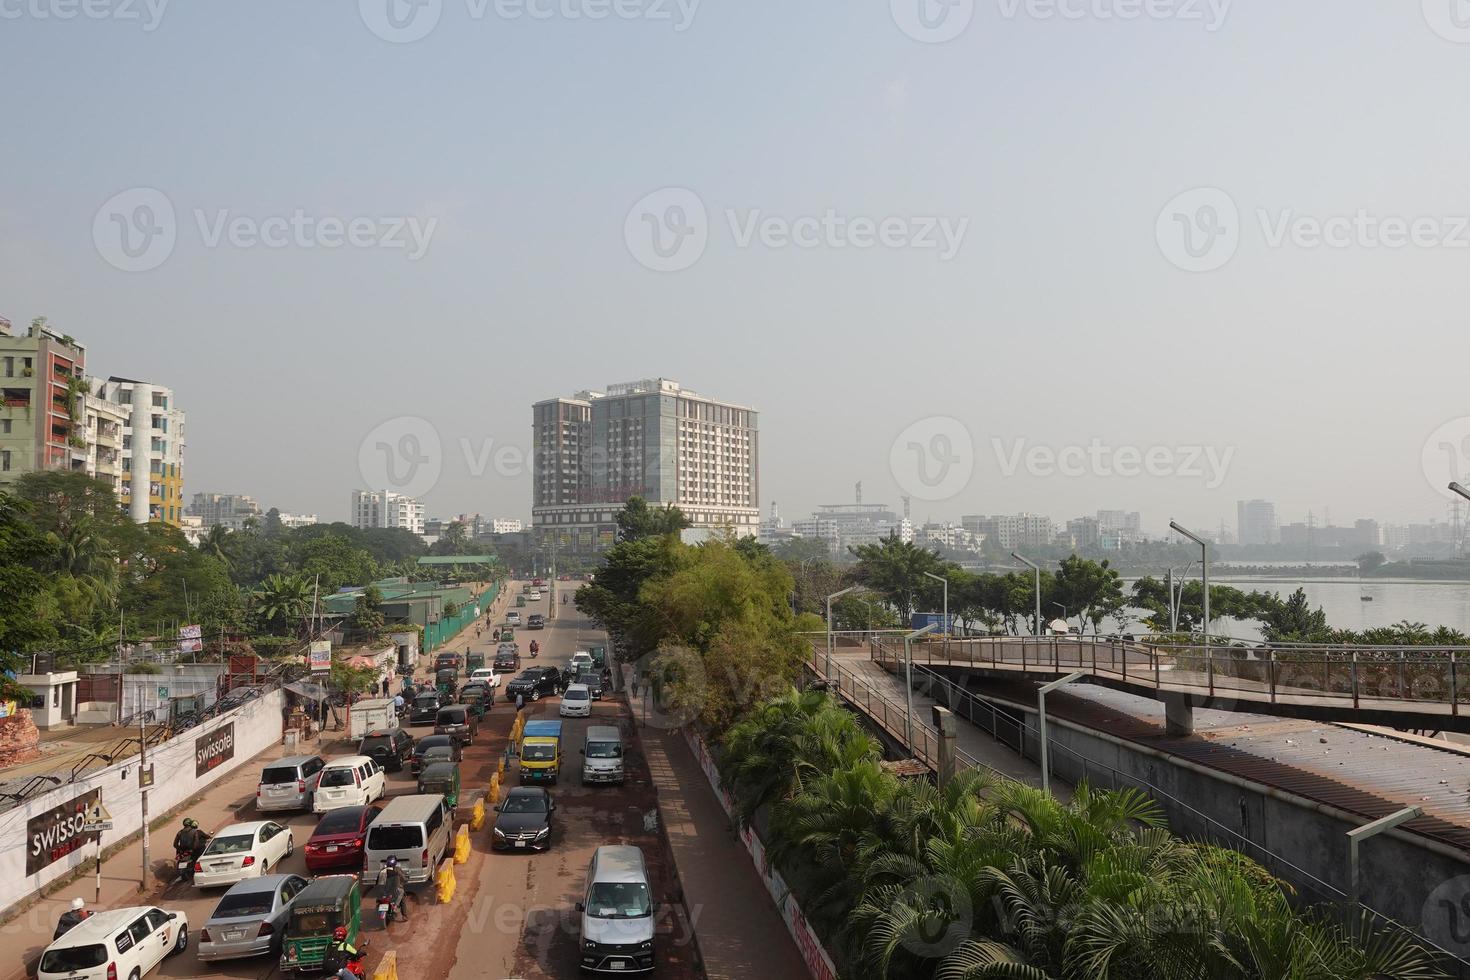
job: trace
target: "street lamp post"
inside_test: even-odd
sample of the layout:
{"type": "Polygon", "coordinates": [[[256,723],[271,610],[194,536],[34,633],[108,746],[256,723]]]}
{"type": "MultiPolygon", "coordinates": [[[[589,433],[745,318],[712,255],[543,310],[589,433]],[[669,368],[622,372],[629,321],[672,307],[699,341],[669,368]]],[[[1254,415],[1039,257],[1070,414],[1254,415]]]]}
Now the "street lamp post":
{"type": "Polygon", "coordinates": [[[831,673],[834,642],[833,634],[832,605],[833,600],[845,594],[855,591],[859,587],[855,585],[840,590],[826,597],[827,638],[827,652],[825,672],[830,678],[831,673]]]}
{"type": "Polygon", "coordinates": [[[1035,584],[1034,590],[1035,598],[1035,630],[1034,635],[1038,637],[1042,635],[1040,566],[1023,556],[1019,552],[1011,551],[1011,557],[1032,568],[1034,572],[1035,584]]]}
{"type": "Polygon", "coordinates": [[[1192,540],[1201,547],[1203,619],[1203,643],[1207,661],[1209,656],[1210,598],[1209,594],[1207,542],[1171,519],[1169,527],[1173,530],[1192,540]]]}
{"type": "Polygon", "coordinates": [[[917,638],[933,631],[937,624],[932,623],[924,627],[908,634],[904,637],[905,659],[906,714],[905,737],[909,751],[913,754],[912,721],[912,641],[917,638]]]}
{"type": "Polygon", "coordinates": [[[1046,707],[1046,695],[1051,692],[1084,676],[1084,672],[1077,671],[1043,686],[1038,690],[1038,714],[1039,748],[1042,789],[1044,794],[1050,795],[1048,737],[1046,707]]]}
{"type": "Polygon", "coordinates": [[[944,648],[947,659],[949,650],[949,635],[951,628],[950,619],[948,613],[948,582],[946,577],[925,571],[922,575],[941,582],[943,586],[943,618],[945,638],[944,643],[944,648]]]}

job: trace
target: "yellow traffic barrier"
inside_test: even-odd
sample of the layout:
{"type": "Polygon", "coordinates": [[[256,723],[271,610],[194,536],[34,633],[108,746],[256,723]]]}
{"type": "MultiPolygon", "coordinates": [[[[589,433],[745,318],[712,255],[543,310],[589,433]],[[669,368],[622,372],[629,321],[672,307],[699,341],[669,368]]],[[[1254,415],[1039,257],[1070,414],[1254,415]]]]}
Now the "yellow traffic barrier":
{"type": "Polygon", "coordinates": [[[500,796],[501,782],[499,774],[492,774],[490,781],[489,789],[486,798],[491,806],[496,805],[500,800],[500,796]]]}
{"type": "Polygon", "coordinates": [[[373,974],[373,980],[398,980],[396,965],[396,951],[390,950],[385,953],[373,974]]]}
{"type": "Polygon", "coordinates": [[[470,850],[469,827],[462,825],[456,833],[453,859],[455,864],[462,864],[468,861],[470,850]]]}
{"type": "Polygon", "coordinates": [[[435,876],[437,901],[441,903],[447,903],[453,898],[456,888],[456,881],[453,869],[454,860],[446,858],[440,865],[435,876]]]}
{"type": "Polygon", "coordinates": [[[475,805],[472,811],[469,826],[471,830],[478,831],[483,827],[486,817],[486,806],[484,798],[476,801],[475,805]]]}
{"type": "Polygon", "coordinates": [[[503,755],[499,760],[497,770],[497,775],[503,783],[506,766],[506,762],[503,755]]]}

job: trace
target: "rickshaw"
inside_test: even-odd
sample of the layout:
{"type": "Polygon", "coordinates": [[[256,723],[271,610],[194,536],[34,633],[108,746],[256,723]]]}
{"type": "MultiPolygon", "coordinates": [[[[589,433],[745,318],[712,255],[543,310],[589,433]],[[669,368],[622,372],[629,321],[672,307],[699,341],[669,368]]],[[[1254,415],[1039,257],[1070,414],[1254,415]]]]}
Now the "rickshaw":
{"type": "Polygon", "coordinates": [[[461,690],[459,697],[459,703],[463,704],[473,712],[478,718],[483,719],[490,705],[487,701],[486,694],[487,688],[479,687],[470,687],[466,690],[461,690]]]}
{"type": "Polygon", "coordinates": [[[518,607],[525,607],[527,604],[525,595],[517,595],[515,605],[518,607]]]}
{"type": "Polygon", "coordinates": [[[466,676],[471,676],[476,669],[485,667],[485,656],[484,652],[471,652],[466,655],[466,676]]]}
{"type": "Polygon", "coordinates": [[[444,668],[436,671],[435,685],[441,696],[447,698],[453,695],[458,677],[458,670],[451,668],[444,668]]]}
{"type": "Polygon", "coordinates": [[[459,766],[451,762],[434,762],[425,766],[418,777],[417,794],[442,794],[451,813],[451,819],[455,814],[460,791],[461,781],[459,766]]]}
{"type": "Polygon", "coordinates": [[[347,928],[347,942],[357,946],[361,928],[361,895],[357,876],[350,874],[322,875],[309,882],[295,897],[282,941],[280,964],[281,973],[288,976],[294,973],[316,974],[323,970],[326,954],[333,941],[333,932],[338,926],[347,928]]]}
{"type": "Polygon", "coordinates": [[[509,642],[514,640],[514,629],[510,626],[505,626],[500,629],[500,632],[498,642],[509,642]]]}

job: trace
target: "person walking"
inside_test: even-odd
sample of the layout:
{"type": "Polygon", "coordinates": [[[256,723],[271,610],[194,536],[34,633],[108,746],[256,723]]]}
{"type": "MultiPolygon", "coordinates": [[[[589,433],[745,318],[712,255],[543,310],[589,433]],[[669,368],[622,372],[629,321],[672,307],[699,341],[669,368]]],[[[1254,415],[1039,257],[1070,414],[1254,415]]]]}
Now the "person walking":
{"type": "Polygon", "coordinates": [[[388,695],[390,686],[390,682],[387,676],[383,676],[380,687],[382,697],[386,698],[388,695]]]}
{"type": "Polygon", "coordinates": [[[524,696],[523,692],[518,692],[516,696],[516,709],[519,713],[524,707],[524,696]]]}

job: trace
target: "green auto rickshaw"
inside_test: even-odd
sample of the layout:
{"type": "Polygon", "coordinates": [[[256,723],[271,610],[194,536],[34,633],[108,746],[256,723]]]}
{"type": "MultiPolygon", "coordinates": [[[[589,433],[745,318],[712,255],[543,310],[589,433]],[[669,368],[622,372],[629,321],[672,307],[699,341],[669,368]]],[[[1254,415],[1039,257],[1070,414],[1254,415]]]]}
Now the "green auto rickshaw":
{"type": "Polygon", "coordinates": [[[527,604],[526,600],[526,596],[522,595],[516,597],[515,605],[518,607],[525,607],[527,604]]]}
{"type": "Polygon", "coordinates": [[[356,946],[361,932],[361,895],[357,876],[350,874],[323,875],[309,882],[295,897],[282,941],[280,964],[280,972],[286,976],[296,973],[316,974],[323,970],[327,951],[333,941],[333,933],[338,926],[347,928],[347,941],[356,946]]]}
{"type": "Polygon", "coordinates": [[[452,762],[434,762],[425,766],[418,778],[417,794],[442,794],[453,818],[456,812],[461,783],[460,767],[452,762]]]}
{"type": "Polygon", "coordinates": [[[442,697],[447,698],[451,697],[455,690],[458,678],[458,671],[452,668],[444,668],[436,671],[435,680],[435,686],[442,697]]]}
{"type": "Polygon", "coordinates": [[[483,652],[473,652],[467,653],[466,658],[465,670],[466,676],[472,675],[474,670],[485,667],[485,653],[483,652]]]}
{"type": "Polygon", "coordinates": [[[459,702],[468,707],[479,718],[483,719],[485,715],[491,706],[488,693],[489,689],[481,685],[468,685],[460,691],[459,702]]]}

